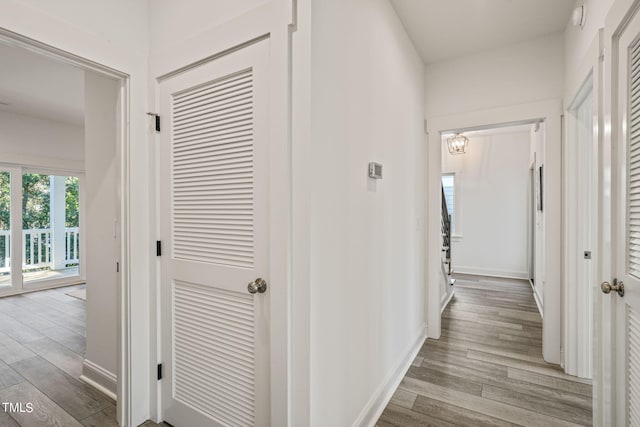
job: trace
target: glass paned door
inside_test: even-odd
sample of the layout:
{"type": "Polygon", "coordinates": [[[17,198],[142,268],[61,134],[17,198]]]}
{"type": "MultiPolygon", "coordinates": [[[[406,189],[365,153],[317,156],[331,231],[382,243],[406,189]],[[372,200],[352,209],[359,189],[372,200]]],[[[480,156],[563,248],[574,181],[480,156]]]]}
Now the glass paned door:
{"type": "Polygon", "coordinates": [[[70,276],[77,276],[80,259],[79,252],[79,197],[78,178],[73,176],[51,175],[35,173],[23,173],[22,178],[22,188],[23,198],[22,202],[23,270],[22,269],[24,283],[62,278],[70,276]]]}
{"type": "Polygon", "coordinates": [[[0,171],[0,288],[12,287],[11,272],[11,173],[7,171],[0,171]]]}

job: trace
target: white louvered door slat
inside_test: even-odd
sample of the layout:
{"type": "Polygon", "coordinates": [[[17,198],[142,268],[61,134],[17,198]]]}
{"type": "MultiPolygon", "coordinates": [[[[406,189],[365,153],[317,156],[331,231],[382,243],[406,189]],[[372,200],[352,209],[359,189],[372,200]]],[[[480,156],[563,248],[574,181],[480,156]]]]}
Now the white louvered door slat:
{"type": "Polygon", "coordinates": [[[613,316],[613,330],[616,331],[614,344],[616,348],[612,350],[615,355],[613,373],[615,380],[615,425],[640,426],[640,15],[636,14],[621,34],[618,45],[618,107],[619,115],[616,121],[618,136],[616,140],[618,157],[614,160],[616,175],[612,183],[616,188],[612,193],[616,195],[614,202],[614,239],[616,247],[613,270],[615,278],[624,283],[624,297],[614,292],[604,298],[612,298],[613,316]]]}
{"type": "Polygon", "coordinates": [[[167,376],[163,381],[163,413],[166,421],[177,426],[269,426],[269,385],[268,310],[269,292],[253,295],[248,292],[247,284],[260,277],[268,280],[267,231],[267,155],[268,151],[267,68],[268,41],[263,41],[161,82],[162,113],[167,129],[163,129],[161,155],[162,212],[161,219],[163,238],[167,252],[162,258],[162,294],[163,362],[167,376]]]}
{"type": "Polygon", "coordinates": [[[630,65],[629,69],[631,85],[629,107],[630,124],[628,154],[627,210],[628,237],[627,246],[627,252],[628,273],[640,280],[640,44],[637,40],[630,50],[630,65]]]}

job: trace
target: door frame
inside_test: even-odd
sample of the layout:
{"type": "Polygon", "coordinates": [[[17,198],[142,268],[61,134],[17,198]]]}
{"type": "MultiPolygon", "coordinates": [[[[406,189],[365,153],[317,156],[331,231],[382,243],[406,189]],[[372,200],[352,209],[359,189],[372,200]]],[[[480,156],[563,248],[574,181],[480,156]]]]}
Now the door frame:
{"type": "Polygon", "coordinates": [[[117,81],[119,88],[118,104],[116,108],[117,125],[116,155],[118,170],[116,180],[116,188],[120,198],[118,229],[121,237],[119,250],[120,270],[118,281],[117,320],[118,318],[117,337],[118,371],[116,393],[118,422],[125,427],[132,424],[133,397],[131,391],[131,325],[132,314],[130,297],[130,274],[129,249],[130,241],[129,218],[129,165],[130,145],[129,130],[130,114],[129,110],[130,100],[130,76],[126,73],[31,38],[0,27],[0,44],[25,49],[33,53],[59,61],[83,70],[92,72],[117,81]]]}
{"type": "Polygon", "coordinates": [[[10,270],[11,286],[1,291],[0,292],[1,297],[23,293],[23,279],[21,277],[17,287],[14,278],[15,276],[22,276],[22,244],[22,186],[21,182],[22,170],[20,166],[0,164],[0,172],[5,172],[10,174],[10,222],[9,237],[12,249],[17,245],[20,250],[15,251],[11,250],[11,266],[10,270]],[[15,175],[20,175],[20,183],[16,182],[15,175]],[[17,207],[13,199],[17,199],[20,201],[17,207]]]}
{"type": "Polygon", "coordinates": [[[426,221],[426,240],[427,260],[425,264],[427,333],[430,338],[439,338],[441,333],[440,244],[440,205],[441,145],[441,134],[448,131],[459,131],[509,123],[531,122],[545,120],[545,145],[543,162],[545,166],[545,182],[547,183],[544,194],[545,242],[546,249],[544,263],[546,269],[544,293],[543,340],[543,355],[545,360],[551,363],[559,364],[561,347],[560,324],[561,254],[561,185],[549,185],[561,182],[561,127],[562,101],[558,99],[432,118],[427,119],[428,142],[426,151],[427,177],[427,195],[425,203],[426,221]]]}
{"type": "MultiPolygon", "coordinates": [[[[593,98],[593,142],[597,148],[592,153],[593,166],[599,170],[603,156],[603,146],[604,130],[602,113],[603,93],[603,30],[598,30],[577,70],[571,73],[571,78],[564,98],[571,101],[566,109],[567,125],[565,131],[565,143],[563,147],[563,186],[564,190],[563,227],[563,281],[566,285],[563,289],[563,349],[562,366],[568,374],[576,375],[585,369],[579,355],[592,351],[592,376],[595,385],[599,380],[599,366],[597,362],[600,357],[596,339],[601,322],[597,308],[600,302],[600,293],[598,289],[598,280],[602,266],[601,258],[603,250],[599,243],[602,200],[601,195],[602,175],[597,172],[592,180],[593,191],[596,195],[593,205],[596,211],[592,220],[592,256],[594,279],[589,288],[593,294],[592,337],[592,345],[588,347],[584,341],[581,347],[575,339],[569,339],[570,332],[577,335],[586,333],[581,327],[584,323],[578,320],[584,318],[586,307],[576,303],[582,293],[578,286],[574,286],[577,278],[577,272],[574,267],[581,258],[578,254],[585,248],[577,248],[575,241],[580,231],[568,226],[574,223],[578,208],[575,192],[579,180],[577,166],[572,153],[578,149],[572,125],[572,110],[590,84],[593,98]]],[[[597,411],[596,398],[594,392],[594,419],[597,411]]]]}
{"type": "MultiPolygon", "coordinates": [[[[239,16],[169,48],[152,53],[149,59],[150,78],[153,86],[150,103],[156,111],[160,111],[160,83],[169,78],[265,39],[270,40],[269,73],[269,124],[270,150],[268,158],[269,166],[269,237],[268,241],[270,280],[270,341],[271,363],[270,371],[271,405],[271,426],[290,425],[291,397],[290,391],[291,373],[291,309],[292,241],[291,116],[291,32],[294,25],[294,5],[272,0],[239,16]]],[[[161,363],[162,343],[162,332],[160,327],[161,287],[160,260],[151,274],[151,302],[151,366],[161,363]]],[[[151,148],[156,186],[151,199],[152,206],[156,206],[155,224],[156,236],[160,235],[159,205],[161,188],[159,187],[160,161],[159,150],[155,148],[160,142],[160,134],[156,134],[151,148]]],[[[162,383],[152,376],[150,385],[151,395],[151,417],[156,421],[163,420],[162,383]]]]}
{"type": "Polygon", "coordinates": [[[534,286],[535,280],[535,255],[536,251],[535,236],[535,230],[536,200],[535,178],[536,164],[535,157],[536,153],[534,153],[534,158],[529,167],[527,207],[527,237],[527,252],[528,274],[528,279],[531,285],[534,286]]]}

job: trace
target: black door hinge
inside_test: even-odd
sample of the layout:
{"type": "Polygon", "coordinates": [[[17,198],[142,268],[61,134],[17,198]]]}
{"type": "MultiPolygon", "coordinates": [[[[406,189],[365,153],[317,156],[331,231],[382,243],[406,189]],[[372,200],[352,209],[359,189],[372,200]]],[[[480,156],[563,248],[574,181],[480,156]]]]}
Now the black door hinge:
{"type": "Polygon", "coordinates": [[[162,244],[161,240],[157,240],[156,243],[156,256],[158,256],[158,257],[162,255],[162,244]]]}
{"type": "Polygon", "coordinates": [[[160,115],[159,115],[156,113],[148,112],[147,115],[152,116],[154,117],[155,121],[155,130],[156,132],[160,132],[161,129],[160,124],[160,115]]]}
{"type": "Polygon", "coordinates": [[[157,367],[157,379],[160,380],[163,378],[163,366],[162,364],[158,364],[157,367]]]}

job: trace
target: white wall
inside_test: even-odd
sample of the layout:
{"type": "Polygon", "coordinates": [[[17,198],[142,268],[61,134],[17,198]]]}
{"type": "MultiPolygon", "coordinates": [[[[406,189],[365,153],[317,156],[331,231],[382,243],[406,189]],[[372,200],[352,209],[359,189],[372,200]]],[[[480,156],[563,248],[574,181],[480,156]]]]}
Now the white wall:
{"type": "Polygon", "coordinates": [[[586,7],[586,19],[584,27],[580,28],[568,23],[564,33],[565,55],[565,87],[569,92],[565,100],[567,104],[572,101],[579,87],[586,77],[580,71],[581,68],[594,40],[597,36],[598,30],[604,27],[605,22],[605,18],[614,2],[614,0],[576,0],[575,5],[578,6],[584,4],[586,7]]]}
{"type": "Polygon", "coordinates": [[[563,97],[563,35],[560,33],[531,41],[489,51],[480,52],[448,61],[426,66],[426,118],[531,102],[563,97]]]}
{"type": "Polygon", "coordinates": [[[149,277],[151,256],[153,252],[153,241],[150,236],[150,209],[148,196],[150,192],[149,161],[147,138],[150,127],[150,119],[146,116],[148,83],[147,76],[148,30],[147,2],[123,0],[88,2],[81,0],[59,0],[47,2],[36,0],[8,0],[0,3],[0,27],[123,72],[129,75],[129,90],[127,104],[130,115],[127,134],[130,140],[129,162],[131,166],[129,191],[136,196],[130,199],[130,222],[131,238],[128,248],[131,257],[130,282],[135,284],[131,289],[131,306],[135,308],[131,337],[126,341],[132,343],[131,382],[132,388],[130,398],[132,402],[132,420],[123,420],[127,424],[139,425],[149,417],[149,380],[152,368],[149,364],[149,345],[148,341],[149,319],[149,277]]]}
{"type": "Polygon", "coordinates": [[[117,104],[118,86],[116,81],[87,71],[85,78],[86,185],[85,193],[85,257],[84,264],[87,282],[87,319],[86,330],[87,342],[83,375],[115,393],[117,384],[101,377],[95,372],[95,366],[109,373],[112,379],[116,378],[118,370],[117,330],[118,318],[117,296],[118,280],[115,266],[118,259],[118,243],[114,234],[114,221],[118,218],[117,181],[118,162],[116,155],[116,111],[113,107],[117,104]]]}
{"type": "Polygon", "coordinates": [[[28,166],[65,169],[76,171],[84,171],[84,131],[83,127],[30,117],[25,115],[4,112],[0,112],[0,151],[2,155],[0,162],[10,163],[28,166]]]}
{"type": "Polygon", "coordinates": [[[455,272],[522,278],[528,278],[527,238],[528,226],[529,148],[530,140],[529,130],[509,131],[501,130],[496,133],[484,132],[469,135],[469,148],[464,155],[450,155],[444,141],[442,158],[443,173],[455,173],[455,193],[456,235],[452,247],[453,265],[455,272]]]}
{"type": "Polygon", "coordinates": [[[311,29],[311,139],[308,176],[310,180],[310,282],[311,426],[346,426],[367,422],[381,393],[416,345],[420,344],[424,324],[423,174],[423,65],[389,2],[322,0],[312,2],[311,29]],[[383,163],[383,180],[372,180],[367,178],[367,164],[372,161],[383,163]]]}
{"type": "Polygon", "coordinates": [[[149,43],[151,51],[162,49],[172,46],[179,46],[182,41],[196,36],[208,29],[215,27],[260,5],[268,2],[268,0],[187,0],[178,2],[171,0],[154,0],[149,12],[149,43]]]}

